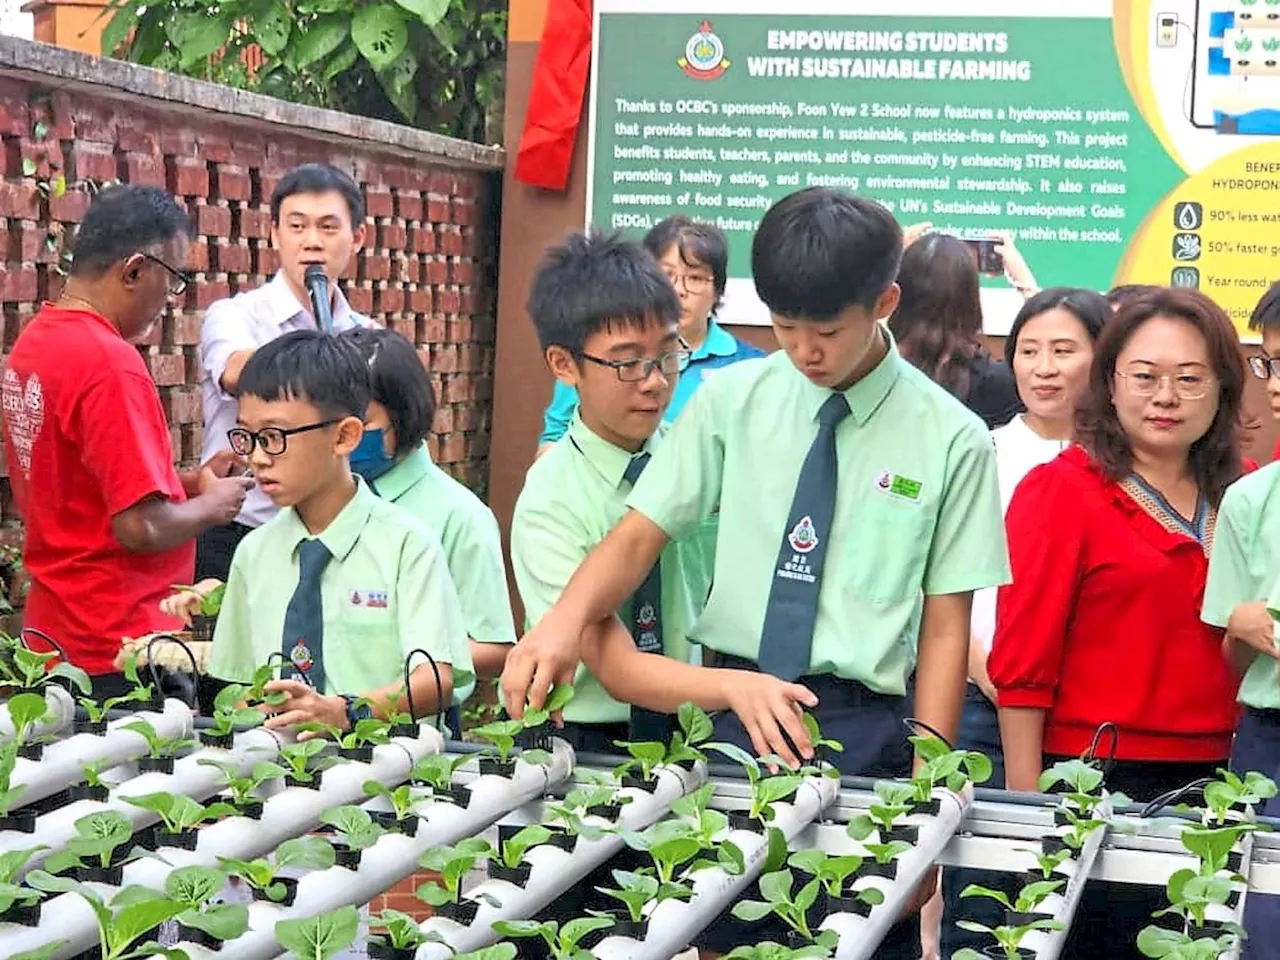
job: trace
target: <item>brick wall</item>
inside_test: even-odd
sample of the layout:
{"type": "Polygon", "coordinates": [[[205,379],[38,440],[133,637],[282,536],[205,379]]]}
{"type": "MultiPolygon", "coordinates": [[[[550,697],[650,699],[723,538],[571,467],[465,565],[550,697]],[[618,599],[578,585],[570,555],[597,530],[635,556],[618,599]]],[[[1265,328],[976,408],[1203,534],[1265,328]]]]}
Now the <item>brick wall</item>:
{"type": "MultiPolygon", "coordinates": [[[[493,369],[497,171],[502,151],[453,141],[405,128],[289,104],[11,38],[0,38],[0,241],[5,247],[0,283],[5,354],[41,301],[57,297],[62,281],[60,260],[97,187],[114,180],[165,187],[182,201],[197,227],[189,264],[197,280],[141,348],[159,388],[171,426],[175,456],[185,465],[199,458],[201,434],[198,346],[203,311],[212,301],[263,283],[279,265],[269,240],[269,196],[282,174],[300,162],[328,162],[352,174],[365,193],[369,239],[340,281],[351,304],[414,341],[433,378],[439,402],[430,448],[437,463],[484,495],[487,487],[493,369]]],[[[21,535],[2,479],[0,543],[16,543],[21,535]]]]}

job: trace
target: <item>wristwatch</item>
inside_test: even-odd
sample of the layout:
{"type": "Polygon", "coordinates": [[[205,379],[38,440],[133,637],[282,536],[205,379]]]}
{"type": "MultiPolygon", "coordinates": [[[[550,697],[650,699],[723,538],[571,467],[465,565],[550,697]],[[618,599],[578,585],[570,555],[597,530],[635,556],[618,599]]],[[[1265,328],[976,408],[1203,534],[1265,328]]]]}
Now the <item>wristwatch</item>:
{"type": "Polygon", "coordinates": [[[358,721],[371,718],[373,714],[371,706],[361,698],[355,695],[343,694],[342,698],[346,705],[346,716],[349,729],[353,729],[358,721]]]}

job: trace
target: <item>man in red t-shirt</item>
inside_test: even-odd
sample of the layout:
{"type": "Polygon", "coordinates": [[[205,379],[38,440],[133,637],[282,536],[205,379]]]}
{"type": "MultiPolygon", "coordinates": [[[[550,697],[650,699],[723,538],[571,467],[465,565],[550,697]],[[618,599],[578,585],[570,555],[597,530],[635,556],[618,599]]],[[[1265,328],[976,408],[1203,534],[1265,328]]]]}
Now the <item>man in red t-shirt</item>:
{"type": "Polygon", "coordinates": [[[23,622],[52,636],[70,661],[94,676],[97,696],[109,695],[119,681],[111,675],[122,638],[181,627],[158,609],[173,584],[190,583],[194,570],[194,537],[204,529],[233,519],[253,481],[228,474],[237,466],[233,457],[223,457],[186,476],[174,469],[169,430],[156,388],[140,353],[128,342],[144,336],[164,311],[168,298],[185,290],[190,223],[171,196],[154,188],[126,185],[104,189],[95,198],[78,232],[70,275],[58,302],[46,303],[20,334],[9,358],[0,393],[11,486],[25,525],[24,562],[32,580],[23,622]]]}

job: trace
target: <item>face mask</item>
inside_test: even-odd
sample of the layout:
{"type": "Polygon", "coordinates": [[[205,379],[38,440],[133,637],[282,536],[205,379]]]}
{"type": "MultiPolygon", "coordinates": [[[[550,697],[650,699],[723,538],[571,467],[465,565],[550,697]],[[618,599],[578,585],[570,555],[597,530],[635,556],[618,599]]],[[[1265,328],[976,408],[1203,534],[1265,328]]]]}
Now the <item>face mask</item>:
{"type": "Polygon", "coordinates": [[[350,456],[351,470],[367,480],[373,480],[387,472],[396,463],[394,458],[385,452],[384,431],[380,428],[366,428],[359,444],[350,456]]]}

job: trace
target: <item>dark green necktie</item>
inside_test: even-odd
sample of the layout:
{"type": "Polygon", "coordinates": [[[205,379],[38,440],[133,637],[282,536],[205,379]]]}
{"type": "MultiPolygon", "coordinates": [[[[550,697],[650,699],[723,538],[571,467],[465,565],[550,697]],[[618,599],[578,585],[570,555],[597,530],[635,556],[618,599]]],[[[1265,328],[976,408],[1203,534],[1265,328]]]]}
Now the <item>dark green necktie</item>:
{"type": "Polygon", "coordinates": [[[836,432],[838,425],[851,411],[842,393],[833,393],[820,408],[818,431],[802,466],[777,561],[760,640],[758,663],[762,671],[790,681],[806,674],[809,670],[824,557],[831,539],[838,479],[836,432]]]}
{"type": "MultiPolygon", "coordinates": [[[[652,565],[645,579],[632,596],[630,631],[637,648],[643,652],[661,654],[663,650],[661,559],[652,565]]],[[[629,738],[632,742],[653,741],[666,741],[670,731],[670,719],[667,715],[632,706],[629,724],[629,738]]],[[[644,453],[632,457],[624,474],[624,480],[634,487],[650,459],[650,454],[644,453]]]]}
{"type": "Polygon", "coordinates": [[[282,649],[286,662],[292,665],[293,671],[316,690],[323,693],[325,686],[323,659],[323,607],[321,587],[321,577],[332,556],[327,547],[318,539],[305,539],[298,545],[299,575],[298,583],[286,609],[282,643],[282,649]]]}

